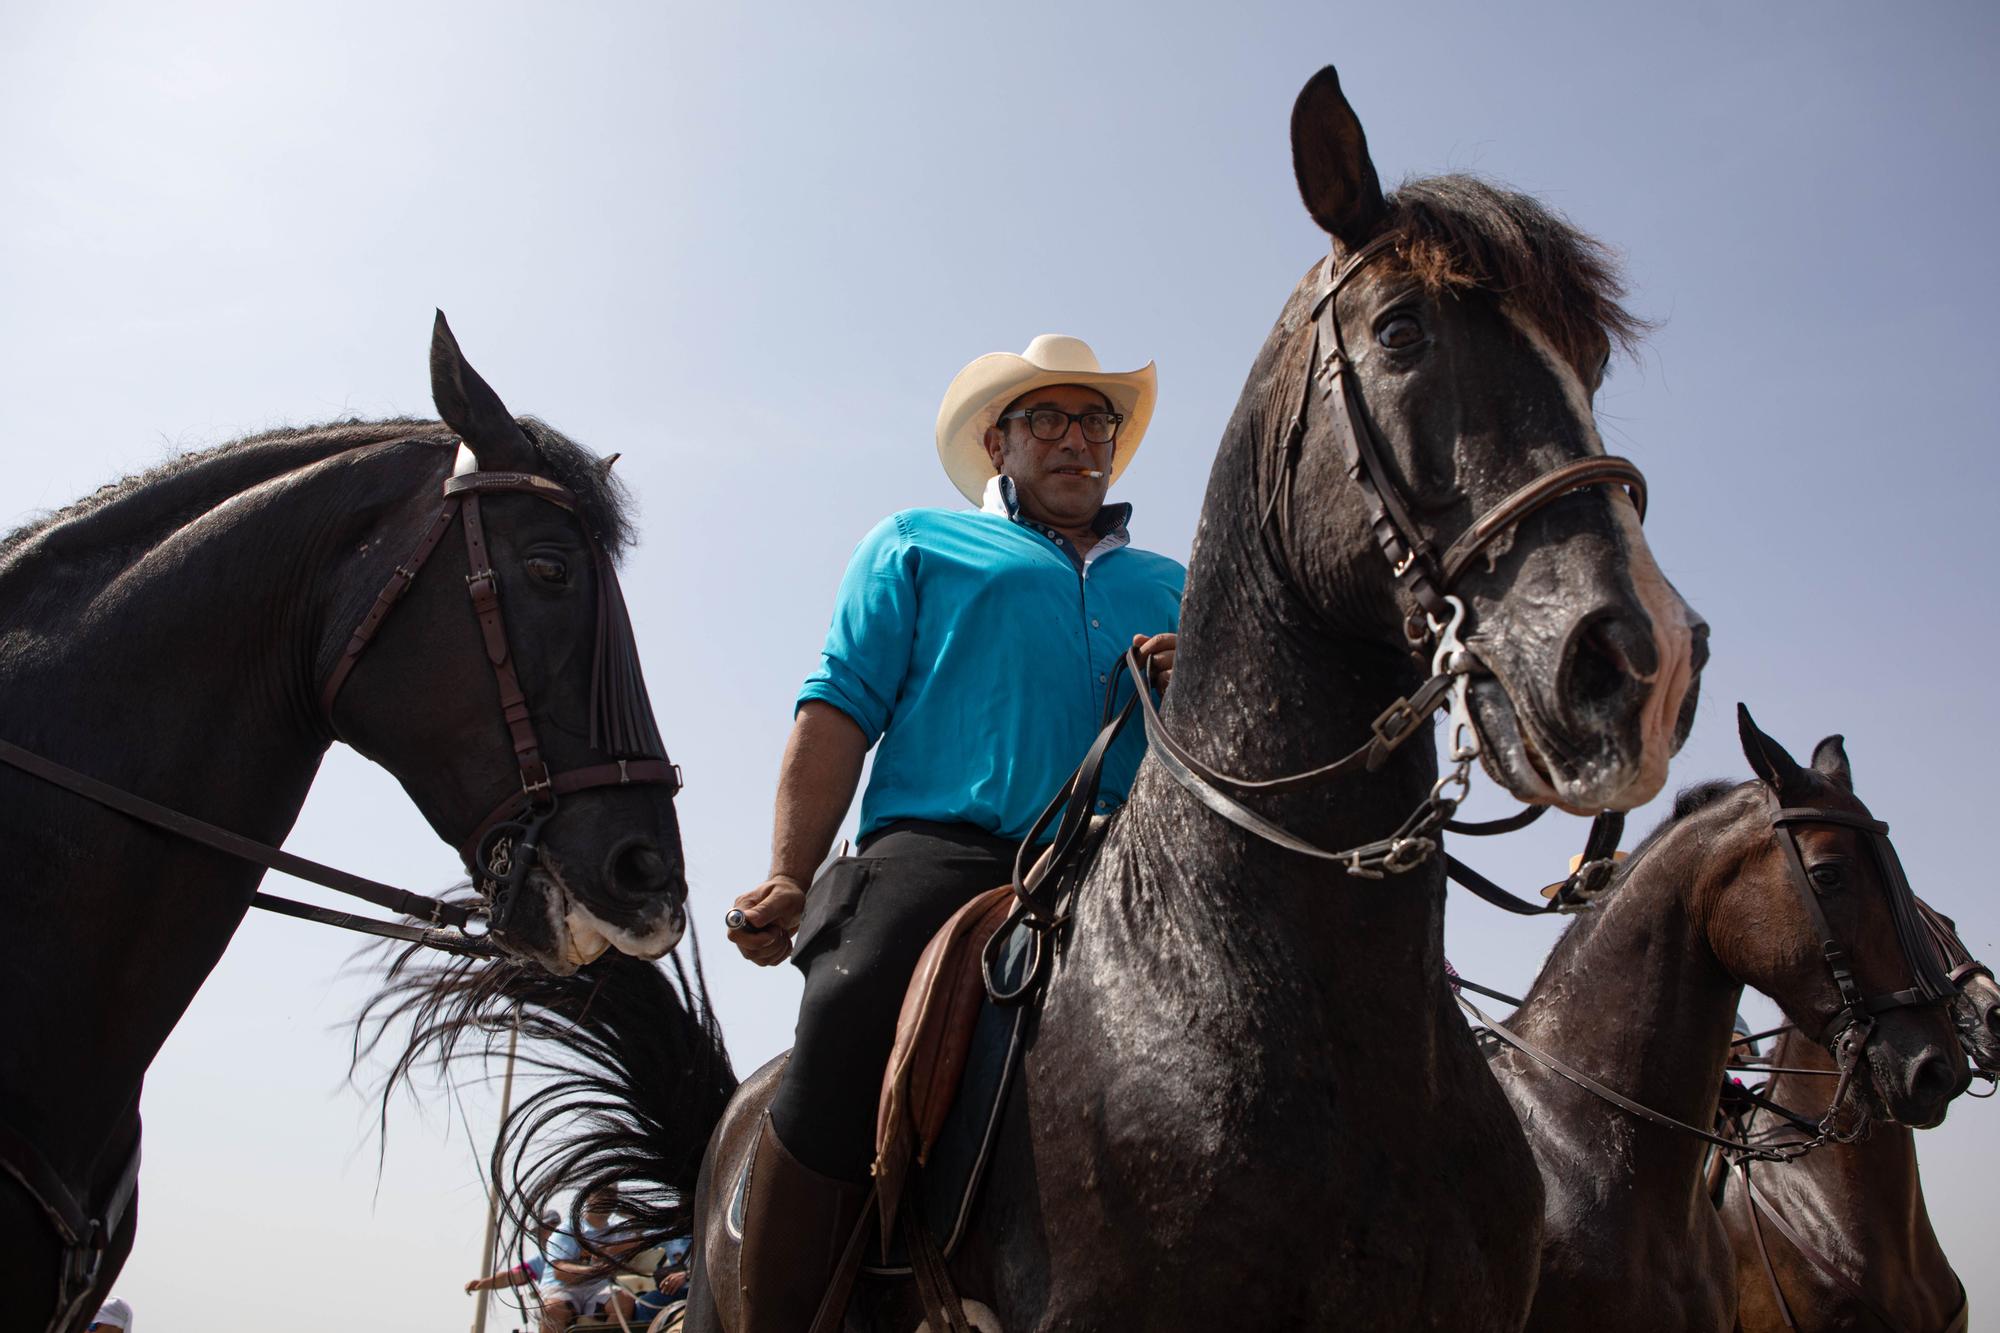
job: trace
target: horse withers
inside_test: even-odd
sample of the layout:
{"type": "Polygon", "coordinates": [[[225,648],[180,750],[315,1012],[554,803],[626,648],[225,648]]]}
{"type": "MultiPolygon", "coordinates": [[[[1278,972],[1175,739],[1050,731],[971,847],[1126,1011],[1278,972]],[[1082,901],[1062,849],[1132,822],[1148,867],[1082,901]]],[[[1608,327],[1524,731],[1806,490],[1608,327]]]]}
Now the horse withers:
{"type": "Polygon", "coordinates": [[[1679,1126],[1643,1118],[1522,1049],[1501,1049],[1492,1064],[1525,1127],[1542,1173],[1548,1215],[1530,1329],[1729,1329],[1736,1311],[1737,1284],[1728,1241],[1701,1185],[1708,1144],[1686,1129],[1713,1125],[1742,989],[1749,984],[1774,999],[1792,1021],[1841,1052],[1838,1103],[1830,1106],[1831,1086],[1809,1107],[1835,1138],[1853,1137],[1872,1124],[1935,1125],[1966,1082],[1947,992],[1925,932],[1898,926],[1897,915],[1917,913],[1889,852],[1875,848],[1840,737],[1821,742],[1810,768],[1798,765],[1741,710],[1743,748],[1759,778],[1741,786],[1714,782],[1684,792],[1671,817],[1642,843],[1612,886],[1561,938],[1522,1007],[1504,1027],[1530,1047],[1679,1126]],[[1862,1000],[1858,1010],[1828,957],[1837,950],[1862,1000]]]}
{"type": "MultiPolygon", "coordinates": [[[[521,957],[567,971],[608,945],[657,957],[683,932],[685,887],[671,781],[616,782],[618,773],[665,771],[610,563],[630,537],[620,492],[598,460],[542,423],[514,417],[464,359],[440,315],[430,349],[433,392],[442,421],[401,420],[276,432],[185,457],[102,490],[0,542],[0,738],[88,776],[269,846],[284,839],[330,742],[340,738],[393,772],[438,834],[461,849],[477,879],[511,885],[502,943],[521,957]]],[[[228,942],[255,894],[262,868],[132,818],[12,767],[0,768],[10,861],[4,898],[14,958],[0,986],[20,1022],[0,1049],[0,1271],[10,1329],[74,1326],[116,1276],[137,1226],[129,1182],[137,1161],[139,1093],[146,1068],[228,942]]]]}

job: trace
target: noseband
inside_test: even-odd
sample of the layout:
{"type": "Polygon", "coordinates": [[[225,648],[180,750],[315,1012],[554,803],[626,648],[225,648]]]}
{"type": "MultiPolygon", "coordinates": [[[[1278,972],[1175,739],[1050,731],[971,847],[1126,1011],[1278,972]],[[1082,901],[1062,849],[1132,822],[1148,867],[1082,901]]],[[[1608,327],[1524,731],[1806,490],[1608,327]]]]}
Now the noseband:
{"type": "Polygon", "coordinates": [[[1308,413],[1316,385],[1330,410],[1330,429],[1366,507],[1371,532],[1408,604],[1404,631],[1413,645],[1429,645],[1452,614],[1449,595],[1476,555],[1536,512],[1573,492],[1603,486],[1624,487],[1642,520],[1646,510],[1646,481],[1637,466],[1621,456],[1594,455],[1562,464],[1517,489],[1479,516],[1440,554],[1412,515],[1412,507],[1386,461],[1388,452],[1359,397],[1354,359],[1345,346],[1336,310],[1338,295],[1365,266],[1394,247],[1396,236],[1384,235],[1355,250],[1338,266],[1331,254],[1320,266],[1310,314],[1314,331],[1302,388],[1282,435],[1277,476],[1263,507],[1262,526],[1275,523],[1279,556],[1297,586],[1302,586],[1291,561],[1295,473],[1305,440],[1308,413]]]}
{"type": "Polygon", "coordinates": [[[487,548],[480,497],[491,493],[526,494],[577,515],[576,495],[555,481],[527,472],[482,472],[471,450],[459,441],[452,473],[443,484],[443,502],[409,559],[397,566],[356,628],[322,689],[321,707],[330,728],[339,693],[394,606],[406,594],[456,518],[462,517],[468,561],[466,585],[496,684],[501,717],[510,737],[519,782],[458,845],[459,854],[487,900],[492,930],[503,937],[522,897],[517,892],[536,862],[541,834],[562,796],[597,787],[648,784],[682,788],[681,770],[668,759],[642,678],[628,612],[612,561],[598,535],[585,528],[598,588],[597,627],[590,710],[590,745],[613,761],[551,773],[509,650],[496,574],[487,548]]]}

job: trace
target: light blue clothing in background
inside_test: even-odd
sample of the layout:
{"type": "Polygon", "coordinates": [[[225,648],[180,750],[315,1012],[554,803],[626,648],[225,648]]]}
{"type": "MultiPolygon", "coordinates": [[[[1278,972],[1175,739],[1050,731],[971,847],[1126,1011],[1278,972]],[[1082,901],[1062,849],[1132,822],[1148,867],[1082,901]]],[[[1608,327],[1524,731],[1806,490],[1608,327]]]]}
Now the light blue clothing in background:
{"type": "MultiPolygon", "coordinates": [[[[878,749],[861,808],[860,837],[901,819],[969,823],[1002,837],[1021,839],[1084,755],[1097,732],[1109,675],[1136,635],[1177,631],[1185,570],[1173,559],[1106,538],[1089,552],[1080,570],[1050,539],[998,512],[914,509],[891,515],[861,540],[842,581],[819,668],[805,683],[797,702],[826,701],[850,716],[878,749]]],[[[1105,814],[1124,802],[1145,747],[1142,730],[1132,725],[1109,752],[1098,807],[1105,814]]]]}

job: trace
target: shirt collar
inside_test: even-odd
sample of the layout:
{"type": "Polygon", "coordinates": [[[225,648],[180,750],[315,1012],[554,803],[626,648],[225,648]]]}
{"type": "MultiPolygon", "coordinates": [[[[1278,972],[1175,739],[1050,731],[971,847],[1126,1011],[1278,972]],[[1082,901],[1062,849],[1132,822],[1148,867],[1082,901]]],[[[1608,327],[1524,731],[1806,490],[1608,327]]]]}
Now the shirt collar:
{"type": "MultiPolygon", "coordinates": [[[[999,516],[1037,531],[1050,531],[1021,514],[1016,485],[1011,477],[996,474],[987,483],[982,499],[981,511],[999,516]]],[[[1128,501],[1103,506],[1092,523],[1100,538],[1126,534],[1133,507],[1128,501]]]]}

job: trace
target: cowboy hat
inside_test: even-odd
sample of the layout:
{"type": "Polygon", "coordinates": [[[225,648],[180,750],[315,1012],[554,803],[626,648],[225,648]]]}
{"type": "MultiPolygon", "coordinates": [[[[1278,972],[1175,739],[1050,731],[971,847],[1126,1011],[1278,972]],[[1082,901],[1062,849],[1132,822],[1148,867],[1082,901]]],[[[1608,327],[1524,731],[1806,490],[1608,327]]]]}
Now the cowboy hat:
{"type": "Polygon", "coordinates": [[[940,407],[936,430],[939,457],[951,481],[975,505],[981,504],[985,487],[996,472],[984,448],[984,435],[1009,403],[1036,388],[1073,383],[1103,392],[1113,411],[1123,415],[1111,466],[1111,481],[1115,483],[1132,459],[1151,419],[1156,393],[1155,365],[1150,362],[1139,370],[1122,373],[1103,372],[1092,348],[1080,339],[1058,334],[1037,335],[1021,354],[991,353],[973,360],[953,378],[940,407]]]}

